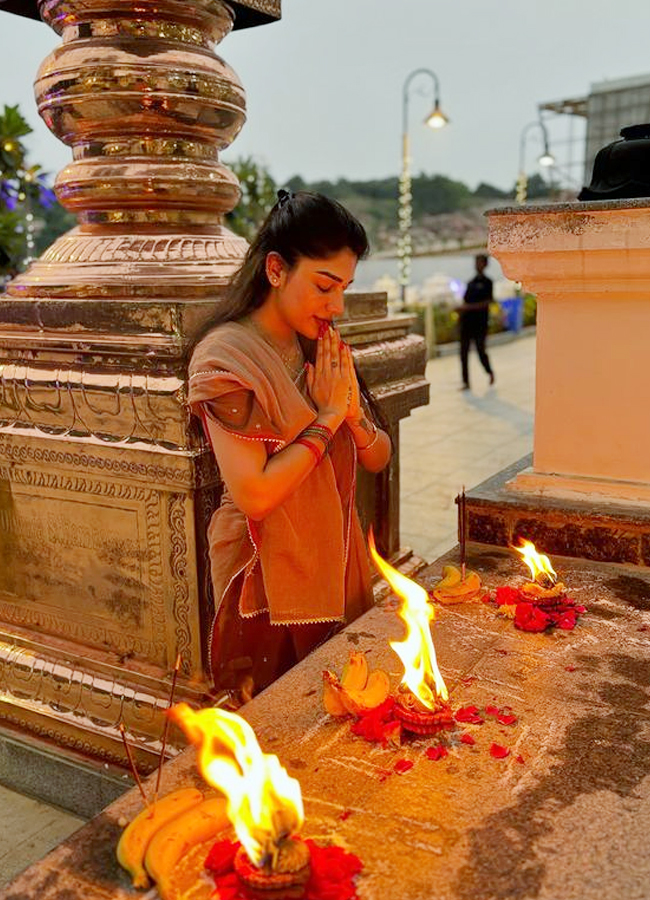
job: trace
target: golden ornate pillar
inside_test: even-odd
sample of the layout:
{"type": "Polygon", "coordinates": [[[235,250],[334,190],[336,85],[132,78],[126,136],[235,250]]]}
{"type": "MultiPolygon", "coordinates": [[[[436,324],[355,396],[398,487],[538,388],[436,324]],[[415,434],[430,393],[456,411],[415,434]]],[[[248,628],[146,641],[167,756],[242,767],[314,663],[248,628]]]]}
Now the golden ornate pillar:
{"type": "Polygon", "coordinates": [[[134,741],[143,771],[156,765],[170,673],[178,651],[183,656],[177,695],[196,700],[206,691],[205,633],[209,619],[205,531],[219,492],[218,477],[185,406],[187,353],[196,334],[209,319],[225,283],[244,255],[246,243],[223,227],[222,218],[239,200],[237,179],[218,159],[245,122],[245,94],[236,74],[212,49],[234,28],[279,18],[281,0],[137,0],[40,0],[39,14],[62,37],[62,44],[42,63],[35,86],[38,109],[53,133],[72,148],[73,160],[57,177],[56,194],[80,224],[58,240],[0,295],[0,368],[0,718],[21,731],[109,761],[124,762],[118,727],[122,720],[134,741]]]}

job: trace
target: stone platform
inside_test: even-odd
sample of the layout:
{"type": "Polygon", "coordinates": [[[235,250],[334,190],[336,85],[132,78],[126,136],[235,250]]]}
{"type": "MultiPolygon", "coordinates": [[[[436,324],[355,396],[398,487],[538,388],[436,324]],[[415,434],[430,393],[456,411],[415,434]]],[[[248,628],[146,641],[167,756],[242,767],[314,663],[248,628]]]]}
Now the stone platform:
{"type": "Polygon", "coordinates": [[[472,540],[505,547],[523,537],[532,541],[547,554],[557,554],[604,562],[628,563],[645,567],[650,566],[650,504],[639,505],[598,497],[579,499],[557,498],[508,489],[507,484],[531,465],[533,455],[528,455],[489,478],[467,493],[468,537],[472,540]]]}
{"type": "MultiPolygon", "coordinates": [[[[337,841],[361,857],[365,866],[357,891],[364,900],[596,900],[606,897],[645,900],[650,896],[650,859],[646,851],[650,817],[650,731],[647,708],[650,697],[650,571],[641,568],[552,557],[555,569],[587,611],[574,631],[533,634],[516,631],[511,623],[480,602],[439,609],[432,633],[453,706],[510,706],[519,721],[507,728],[488,715],[484,724],[461,726],[477,740],[473,747],[460,743],[457,731],[447,758],[432,762],[424,753],[436,740],[420,739],[397,749],[381,749],[351,735],[348,724],[335,722],[323,713],[320,703],[321,672],[326,666],[340,671],[350,649],[365,649],[372,667],[384,667],[397,687],[402,667],[387,642],[404,634],[390,597],[305,660],[243,709],[266,751],[275,753],[301,783],[306,808],[305,836],[337,841]],[[492,741],[510,749],[507,759],[495,759],[488,752],[492,741]],[[394,764],[404,758],[415,764],[404,775],[396,774],[394,764]]],[[[4,900],[124,900],[138,896],[115,861],[114,850],[121,829],[117,821],[140,810],[139,795],[131,791],[13,882],[1,893],[4,900]]],[[[489,587],[523,581],[523,566],[507,550],[471,543],[467,560],[489,587]]],[[[165,767],[163,791],[198,781],[193,751],[185,751],[165,767]]],[[[439,577],[441,565],[454,559],[453,551],[422,572],[417,579],[430,588],[439,577]]]]}

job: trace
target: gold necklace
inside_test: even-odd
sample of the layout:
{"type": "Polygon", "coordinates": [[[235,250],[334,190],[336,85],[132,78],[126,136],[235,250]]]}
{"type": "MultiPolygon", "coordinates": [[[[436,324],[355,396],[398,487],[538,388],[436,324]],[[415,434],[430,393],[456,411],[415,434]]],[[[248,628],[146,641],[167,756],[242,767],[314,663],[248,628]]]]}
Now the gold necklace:
{"type": "Polygon", "coordinates": [[[290,373],[292,378],[296,378],[298,373],[302,371],[304,363],[304,358],[301,346],[297,339],[292,352],[288,353],[284,351],[275,343],[255,320],[249,316],[243,320],[243,324],[248,324],[262,339],[267,345],[271,347],[281,360],[286,368],[290,373]]]}

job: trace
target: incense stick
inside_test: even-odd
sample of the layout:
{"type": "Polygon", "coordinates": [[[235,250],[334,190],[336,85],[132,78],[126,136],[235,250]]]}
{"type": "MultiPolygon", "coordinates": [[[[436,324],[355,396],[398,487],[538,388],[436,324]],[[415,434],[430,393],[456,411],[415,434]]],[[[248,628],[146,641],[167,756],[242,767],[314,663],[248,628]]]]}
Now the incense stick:
{"type": "Polygon", "coordinates": [[[465,487],[463,485],[459,500],[459,526],[460,546],[461,578],[464,583],[466,575],[466,502],[465,487]]]}
{"type": "MultiPolygon", "coordinates": [[[[161,750],[154,795],[154,803],[156,802],[158,794],[163,766],[169,725],[169,716],[166,714],[164,724],[161,750]]],[[[168,706],[166,710],[170,710],[173,705],[174,695],[179,671],[181,663],[181,656],[178,652],[173,672],[168,706]]]]}
{"type": "Polygon", "coordinates": [[[129,764],[130,768],[143,799],[145,806],[149,807],[149,805],[139,774],[136,765],[126,738],[126,731],[123,723],[120,721],[119,728],[129,764]]]}

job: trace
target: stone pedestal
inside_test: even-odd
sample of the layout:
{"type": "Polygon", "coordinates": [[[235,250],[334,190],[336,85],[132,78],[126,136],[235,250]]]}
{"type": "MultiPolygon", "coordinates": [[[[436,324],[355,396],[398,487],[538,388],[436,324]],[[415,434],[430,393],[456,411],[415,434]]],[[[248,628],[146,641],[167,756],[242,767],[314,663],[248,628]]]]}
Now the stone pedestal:
{"type": "MultiPolygon", "coordinates": [[[[595,523],[593,516],[619,522],[610,529],[615,544],[622,520],[634,525],[634,546],[623,551],[626,562],[647,562],[643,544],[650,504],[650,417],[647,413],[650,379],[647,361],[650,326],[650,205],[647,200],[582,203],[492,211],[490,215],[489,249],[499,261],[506,275],[537,295],[537,365],[533,466],[522,467],[501,486],[511,494],[508,509],[549,503],[565,510],[565,521],[581,531],[595,523]]],[[[602,559],[622,559],[619,550],[613,556],[591,555],[583,538],[567,538],[562,552],[602,559]]],[[[469,531],[472,538],[482,541],[490,526],[469,531]]],[[[482,516],[486,510],[486,489],[481,492],[482,516]]]]}
{"type": "MultiPolygon", "coordinates": [[[[233,28],[279,17],[279,0],[250,0],[232,5],[218,0],[42,0],[39,11],[64,41],[42,65],[35,84],[39,111],[54,133],[73,148],[73,161],[57,176],[56,189],[60,202],[78,215],[79,225],[54,243],[0,298],[0,717],[15,737],[44,742],[109,763],[126,764],[118,727],[123,722],[142,772],[157,766],[172,667],[179,652],[182,660],[176,696],[198,704],[209,699],[207,636],[213,613],[206,542],[207,526],[222,489],[211,453],[187,408],[187,360],[195,339],[213,315],[225,285],[245,254],[246,243],[223,227],[223,215],[236,205],[240,192],[234,175],[219,162],[219,152],[233,140],[245,120],[245,93],[236,75],[213,48],[233,28]]],[[[423,339],[408,335],[410,317],[387,317],[385,295],[354,295],[343,328],[388,415],[396,443],[400,418],[428,398],[423,339]]],[[[359,498],[365,522],[375,521],[384,552],[398,553],[398,458],[386,474],[364,481],[359,498]]],[[[168,751],[174,754],[176,736],[172,732],[168,751]]]]}

